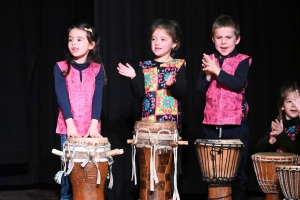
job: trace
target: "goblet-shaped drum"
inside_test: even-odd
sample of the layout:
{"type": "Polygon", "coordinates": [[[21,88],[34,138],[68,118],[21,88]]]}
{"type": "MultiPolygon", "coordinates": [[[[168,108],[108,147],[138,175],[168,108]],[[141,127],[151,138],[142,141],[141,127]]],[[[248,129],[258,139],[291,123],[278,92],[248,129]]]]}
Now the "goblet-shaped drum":
{"type": "Polygon", "coordinates": [[[215,199],[230,200],[232,199],[231,195],[232,193],[231,182],[236,179],[237,172],[241,158],[242,151],[244,147],[243,143],[239,140],[219,140],[201,139],[197,139],[195,143],[198,159],[202,173],[202,178],[208,185],[208,199],[215,199]]]}
{"type": "Polygon", "coordinates": [[[276,168],[276,170],[278,174],[280,187],[284,196],[286,200],[295,199],[300,199],[300,166],[280,165],[279,164],[276,168]]]}
{"type": "Polygon", "coordinates": [[[282,200],[283,198],[280,188],[279,182],[278,175],[276,171],[276,166],[279,165],[292,165],[292,166],[297,164],[297,155],[292,153],[288,153],[268,152],[260,152],[262,153],[257,153],[253,155],[252,154],[252,158],[257,179],[259,185],[262,191],[262,192],[266,193],[266,200],[282,200]]]}

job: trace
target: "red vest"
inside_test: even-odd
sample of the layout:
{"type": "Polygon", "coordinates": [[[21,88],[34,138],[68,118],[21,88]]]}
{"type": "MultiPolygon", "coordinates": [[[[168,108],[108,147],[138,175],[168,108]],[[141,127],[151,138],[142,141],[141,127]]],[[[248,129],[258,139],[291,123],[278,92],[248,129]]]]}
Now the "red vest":
{"type": "MultiPolygon", "coordinates": [[[[92,104],[95,88],[95,78],[100,70],[101,66],[97,63],[91,63],[90,66],[82,71],[82,81],[80,81],[80,72],[71,66],[69,74],[65,77],[66,81],[66,85],[69,96],[70,105],[74,123],[77,129],[79,135],[83,136],[86,135],[90,126],[92,118],[92,104]]],[[[67,133],[66,124],[61,109],[59,109],[59,114],[57,124],[56,133],[65,134],[67,133]]],[[[64,61],[62,61],[57,63],[61,70],[63,71],[67,69],[67,63],[64,61]]],[[[98,126],[98,130],[100,134],[100,121],[98,126]]]]}
{"type": "MultiPolygon", "coordinates": [[[[212,77],[212,80],[208,89],[206,93],[206,103],[204,111],[204,119],[202,123],[212,125],[240,125],[242,118],[242,105],[243,95],[244,89],[237,91],[232,90],[226,86],[217,82],[216,77],[212,77]]],[[[242,54],[238,54],[237,56],[226,58],[223,63],[222,70],[229,74],[234,75],[235,71],[237,68],[240,62],[250,57],[242,54]]],[[[218,58],[215,63],[219,66],[218,58]]],[[[249,66],[251,63],[251,58],[249,62],[249,66]]]]}

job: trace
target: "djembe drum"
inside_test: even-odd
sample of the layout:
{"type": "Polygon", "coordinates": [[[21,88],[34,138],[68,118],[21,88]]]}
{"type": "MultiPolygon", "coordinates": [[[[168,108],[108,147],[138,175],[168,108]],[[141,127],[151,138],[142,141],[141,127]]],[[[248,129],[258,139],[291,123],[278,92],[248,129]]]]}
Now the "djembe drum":
{"type": "Polygon", "coordinates": [[[70,181],[72,186],[73,194],[73,200],[104,200],[104,187],[106,178],[110,178],[109,188],[112,188],[112,174],[111,169],[113,161],[112,155],[121,154],[123,153],[123,150],[115,150],[111,151],[110,143],[109,143],[107,138],[72,138],[68,137],[66,142],[62,145],[64,146],[63,152],[53,149],[52,153],[60,155],[64,163],[64,168],[63,173],[70,176],[70,181]],[[110,176],[108,176],[108,169],[110,166],[110,176]]]}
{"type": "Polygon", "coordinates": [[[265,199],[268,200],[281,200],[283,199],[279,183],[278,175],[276,171],[276,166],[279,165],[290,165],[292,166],[297,164],[297,155],[292,153],[288,153],[266,152],[260,152],[262,153],[257,153],[253,155],[252,154],[252,158],[257,179],[259,185],[262,191],[262,192],[266,193],[266,195],[265,199]]]}
{"type": "Polygon", "coordinates": [[[230,200],[232,199],[231,195],[232,193],[231,182],[236,179],[237,172],[241,158],[242,151],[244,147],[243,143],[239,140],[217,140],[201,139],[197,139],[195,143],[198,159],[202,173],[202,178],[208,185],[208,199],[215,199],[230,200]]]}
{"type": "Polygon", "coordinates": [[[300,174],[300,166],[280,165],[279,164],[276,168],[276,170],[278,174],[280,187],[284,196],[287,199],[285,200],[295,199],[293,200],[300,199],[300,174]]]}
{"type": "Polygon", "coordinates": [[[177,144],[188,144],[184,141],[178,141],[178,134],[176,122],[172,121],[162,122],[155,122],[137,121],[135,124],[135,132],[134,139],[128,140],[128,143],[132,143],[133,151],[132,161],[133,167],[133,174],[136,183],[135,160],[135,152],[137,151],[140,168],[140,200],[169,200],[171,197],[171,175],[172,163],[174,163],[174,189],[173,200],[179,199],[179,196],[177,188],[177,144]]]}

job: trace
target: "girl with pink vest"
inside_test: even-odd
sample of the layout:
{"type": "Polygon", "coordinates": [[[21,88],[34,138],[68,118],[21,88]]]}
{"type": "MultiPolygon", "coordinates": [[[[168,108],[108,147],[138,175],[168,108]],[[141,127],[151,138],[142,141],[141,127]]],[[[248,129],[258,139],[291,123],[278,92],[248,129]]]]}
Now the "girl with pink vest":
{"type": "MultiPolygon", "coordinates": [[[[70,28],[68,38],[68,51],[66,60],[57,63],[54,67],[55,88],[59,107],[59,111],[56,132],[61,138],[61,146],[65,142],[67,137],[102,137],[100,134],[100,118],[102,106],[102,92],[105,74],[104,69],[99,56],[99,39],[95,29],[87,24],[79,24],[70,28]]],[[[68,176],[63,176],[61,184],[61,200],[72,199],[72,191],[68,176]]]]}
{"type": "Polygon", "coordinates": [[[252,59],[249,56],[238,53],[235,47],[240,41],[239,25],[230,16],[222,15],[215,20],[212,29],[212,40],[215,45],[216,52],[211,55],[204,54],[202,61],[202,70],[197,85],[198,90],[206,94],[206,103],[204,111],[203,129],[205,134],[205,139],[240,139],[244,146],[242,157],[238,171],[238,175],[237,180],[233,182],[233,192],[232,196],[233,200],[246,199],[246,187],[247,177],[245,173],[248,148],[248,137],[249,131],[246,119],[248,111],[248,105],[245,98],[245,90],[247,83],[247,78],[250,64],[252,59]]]}

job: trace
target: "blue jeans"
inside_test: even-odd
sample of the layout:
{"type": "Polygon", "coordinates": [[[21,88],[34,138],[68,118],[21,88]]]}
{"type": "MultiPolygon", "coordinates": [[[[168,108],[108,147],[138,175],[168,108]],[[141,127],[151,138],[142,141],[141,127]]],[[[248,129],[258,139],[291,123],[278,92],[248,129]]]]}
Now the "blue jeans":
{"type": "MultiPolygon", "coordinates": [[[[70,176],[64,176],[63,174],[61,182],[61,199],[59,200],[71,200],[72,198],[72,188],[71,183],[69,177],[70,176]]],[[[60,133],[61,143],[61,150],[63,150],[63,144],[66,140],[67,139],[67,135],[61,134],[60,133]]]]}

